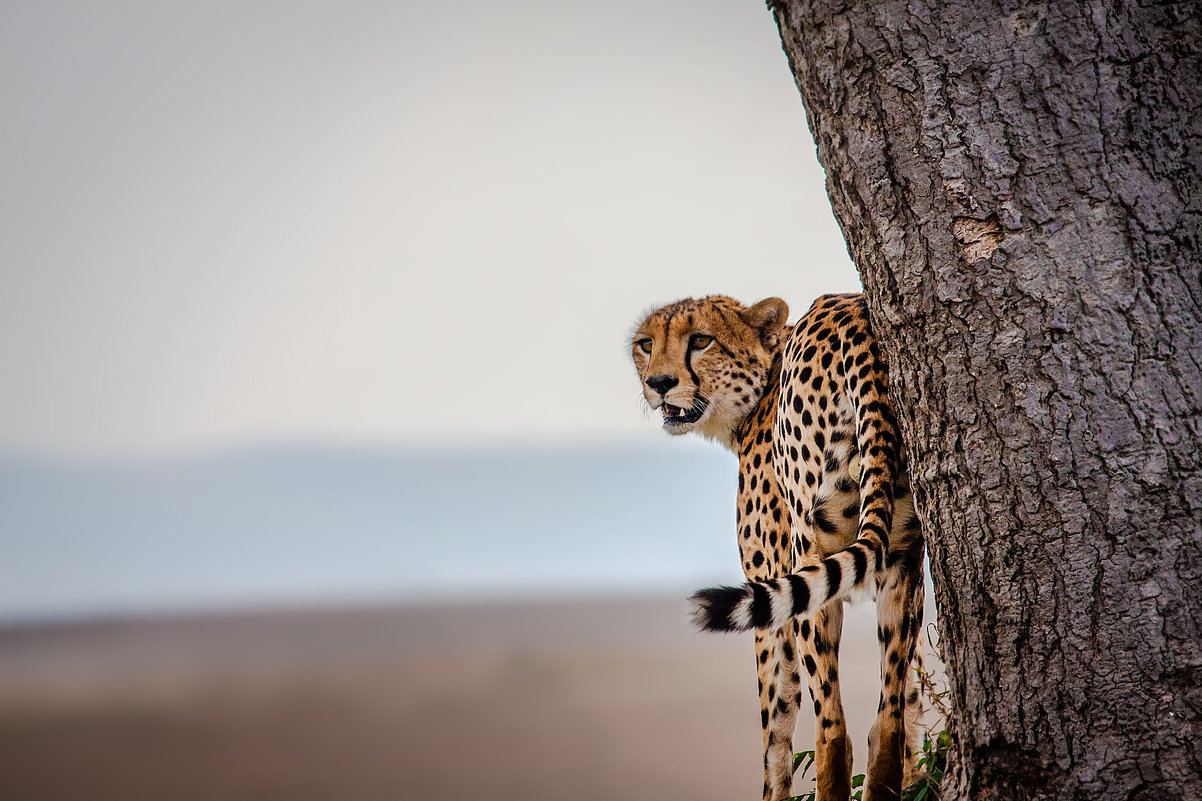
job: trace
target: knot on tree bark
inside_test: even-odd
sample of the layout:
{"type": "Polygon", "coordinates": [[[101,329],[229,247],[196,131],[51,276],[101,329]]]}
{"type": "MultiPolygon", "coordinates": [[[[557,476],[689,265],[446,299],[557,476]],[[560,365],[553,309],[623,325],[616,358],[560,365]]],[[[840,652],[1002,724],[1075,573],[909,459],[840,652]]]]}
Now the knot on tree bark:
{"type": "Polygon", "coordinates": [[[955,217],[952,224],[952,232],[959,246],[959,256],[966,262],[970,264],[990,258],[1003,241],[1004,233],[996,215],[992,215],[984,220],[961,216],[955,217]]]}

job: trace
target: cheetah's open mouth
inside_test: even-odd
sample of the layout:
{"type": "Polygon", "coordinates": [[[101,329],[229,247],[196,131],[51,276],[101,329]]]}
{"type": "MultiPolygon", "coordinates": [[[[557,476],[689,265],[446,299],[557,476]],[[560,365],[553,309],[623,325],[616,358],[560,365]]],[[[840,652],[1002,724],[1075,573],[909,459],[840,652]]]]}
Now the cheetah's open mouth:
{"type": "Polygon", "coordinates": [[[685,425],[697,422],[706,410],[707,404],[703,401],[696,399],[691,409],[686,409],[666,402],[662,405],[661,409],[665,426],[685,425]]]}

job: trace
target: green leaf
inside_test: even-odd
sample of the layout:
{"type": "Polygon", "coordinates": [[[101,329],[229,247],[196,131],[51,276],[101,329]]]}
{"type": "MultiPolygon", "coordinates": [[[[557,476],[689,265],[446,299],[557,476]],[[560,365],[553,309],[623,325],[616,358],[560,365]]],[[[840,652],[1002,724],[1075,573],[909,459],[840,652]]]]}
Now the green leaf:
{"type": "Polygon", "coordinates": [[[851,784],[852,789],[857,788],[862,786],[865,780],[865,774],[858,774],[852,777],[851,784]]]}
{"type": "Polygon", "coordinates": [[[811,790],[809,793],[791,796],[781,800],[783,801],[815,801],[816,790],[811,790]]]}
{"type": "Polygon", "coordinates": [[[793,773],[796,774],[799,766],[803,766],[799,778],[804,778],[814,763],[816,753],[812,750],[793,754],[793,773]]]}

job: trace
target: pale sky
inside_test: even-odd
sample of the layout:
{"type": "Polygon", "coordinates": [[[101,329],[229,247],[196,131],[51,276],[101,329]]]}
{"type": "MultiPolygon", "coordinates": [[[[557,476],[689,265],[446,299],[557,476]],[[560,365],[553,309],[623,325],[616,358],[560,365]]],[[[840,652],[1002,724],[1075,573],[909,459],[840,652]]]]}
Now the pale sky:
{"type": "Polygon", "coordinates": [[[295,439],[394,443],[529,438],[566,441],[652,435],[628,357],[627,334],[645,308],[681,297],[721,292],[750,302],[774,293],[789,301],[795,318],[822,292],[859,290],[859,283],[830,210],[811,136],[771,16],[760,1],[641,0],[577,3],[561,0],[469,0],[455,3],[407,2],[31,2],[0,5],[0,256],[4,270],[0,293],[0,451],[104,457],[295,439]]]}

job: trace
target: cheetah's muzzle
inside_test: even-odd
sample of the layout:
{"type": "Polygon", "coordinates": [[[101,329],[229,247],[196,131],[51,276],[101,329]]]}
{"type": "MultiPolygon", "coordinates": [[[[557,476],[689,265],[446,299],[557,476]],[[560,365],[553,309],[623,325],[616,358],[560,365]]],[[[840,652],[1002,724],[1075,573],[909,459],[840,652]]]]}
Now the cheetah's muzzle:
{"type": "Polygon", "coordinates": [[[692,424],[698,421],[704,413],[708,404],[701,400],[695,400],[691,409],[687,410],[681,407],[665,402],[661,408],[664,424],[667,427],[692,424]]]}

